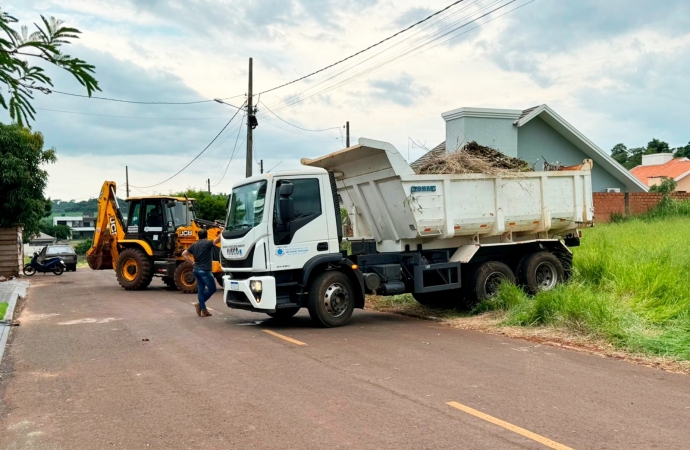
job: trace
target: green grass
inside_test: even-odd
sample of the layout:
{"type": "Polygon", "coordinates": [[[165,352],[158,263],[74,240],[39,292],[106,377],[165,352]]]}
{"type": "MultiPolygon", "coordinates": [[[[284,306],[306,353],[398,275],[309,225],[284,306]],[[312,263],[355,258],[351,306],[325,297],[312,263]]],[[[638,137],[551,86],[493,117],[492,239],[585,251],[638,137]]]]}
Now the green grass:
{"type": "Polygon", "coordinates": [[[504,324],[524,326],[553,326],[604,339],[618,347],[633,352],[690,360],[690,278],[687,271],[690,265],[690,202],[671,202],[638,218],[628,218],[620,222],[585,230],[581,247],[574,249],[574,273],[570,282],[531,298],[515,286],[503,286],[496,298],[479,304],[474,312],[503,309],[507,314],[504,324]]]}
{"type": "Polygon", "coordinates": [[[3,320],[8,306],[8,302],[1,302],[0,305],[0,320],[3,320]]]}
{"type": "MultiPolygon", "coordinates": [[[[504,314],[503,325],[530,327],[551,327],[567,330],[575,334],[604,340],[623,350],[634,353],[672,358],[678,360],[690,361],[690,201],[683,202],[667,199],[658,208],[636,217],[617,217],[615,222],[584,230],[581,246],[574,249],[574,266],[571,281],[551,291],[528,297],[519,287],[508,284],[502,286],[497,296],[476,306],[471,314],[478,314],[489,311],[499,311],[504,314]]],[[[435,311],[417,304],[410,294],[392,297],[375,297],[375,309],[405,311],[432,315],[442,318],[456,318],[468,315],[458,311],[435,311]]]]}

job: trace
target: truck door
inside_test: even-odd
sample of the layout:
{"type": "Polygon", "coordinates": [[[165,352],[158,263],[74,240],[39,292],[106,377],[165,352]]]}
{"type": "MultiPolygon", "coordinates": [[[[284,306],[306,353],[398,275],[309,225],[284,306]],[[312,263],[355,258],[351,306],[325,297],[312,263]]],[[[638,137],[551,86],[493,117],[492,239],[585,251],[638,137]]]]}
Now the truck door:
{"type": "MultiPolygon", "coordinates": [[[[329,240],[327,219],[324,209],[325,202],[321,178],[317,176],[311,177],[305,176],[297,178],[284,178],[276,181],[273,202],[272,238],[269,243],[269,254],[270,266],[272,271],[299,269],[312,257],[329,252],[329,240]],[[290,197],[293,207],[293,216],[291,220],[287,220],[280,215],[281,187],[284,183],[292,185],[290,197]]],[[[282,189],[282,197],[286,198],[287,190],[282,189]]]]}

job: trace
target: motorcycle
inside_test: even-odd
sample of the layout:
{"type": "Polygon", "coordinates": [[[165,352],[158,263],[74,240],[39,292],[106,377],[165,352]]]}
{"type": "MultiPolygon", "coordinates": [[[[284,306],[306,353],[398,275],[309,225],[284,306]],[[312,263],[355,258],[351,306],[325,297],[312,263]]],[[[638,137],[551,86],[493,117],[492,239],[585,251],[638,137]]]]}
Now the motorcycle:
{"type": "Polygon", "coordinates": [[[57,275],[61,275],[66,270],[66,266],[64,262],[61,258],[57,257],[43,260],[43,262],[38,262],[38,252],[35,252],[30,263],[25,265],[23,268],[24,275],[31,276],[38,272],[45,273],[51,272],[57,275]]]}

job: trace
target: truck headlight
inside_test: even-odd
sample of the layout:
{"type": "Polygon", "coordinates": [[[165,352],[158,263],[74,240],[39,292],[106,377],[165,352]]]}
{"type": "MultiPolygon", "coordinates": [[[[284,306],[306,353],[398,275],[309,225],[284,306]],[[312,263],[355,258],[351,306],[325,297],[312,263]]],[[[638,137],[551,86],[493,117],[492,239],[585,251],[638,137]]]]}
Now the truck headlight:
{"type": "Polygon", "coordinates": [[[262,281],[260,280],[251,280],[250,283],[250,290],[254,293],[261,293],[262,291],[262,281]]]}

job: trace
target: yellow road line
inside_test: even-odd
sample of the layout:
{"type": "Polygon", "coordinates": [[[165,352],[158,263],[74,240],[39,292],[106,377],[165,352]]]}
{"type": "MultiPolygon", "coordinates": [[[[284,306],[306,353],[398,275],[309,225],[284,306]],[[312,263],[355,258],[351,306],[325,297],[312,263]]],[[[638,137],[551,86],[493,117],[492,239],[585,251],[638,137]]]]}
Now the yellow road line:
{"type": "Polygon", "coordinates": [[[264,329],[263,331],[269,334],[284,340],[300,346],[307,346],[307,344],[303,342],[299,341],[275,332],[271,330],[268,330],[264,329]]]}
{"type": "Polygon", "coordinates": [[[457,402],[452,401],[445,403],[448,405],[472,415],[516,433],[540,443],[550,448],[557,450],[574,450],[569,447],[532,432],[504,421],[464,405],[457,402]]]}

